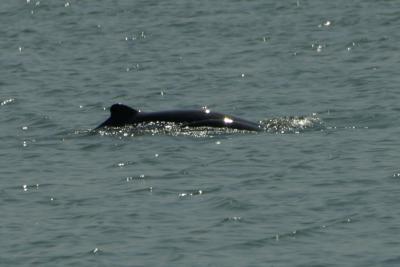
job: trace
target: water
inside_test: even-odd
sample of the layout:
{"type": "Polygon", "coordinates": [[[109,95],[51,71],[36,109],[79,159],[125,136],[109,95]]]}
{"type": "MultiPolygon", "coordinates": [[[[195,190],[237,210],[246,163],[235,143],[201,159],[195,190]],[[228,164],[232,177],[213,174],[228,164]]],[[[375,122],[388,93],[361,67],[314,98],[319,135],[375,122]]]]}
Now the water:
{"type": "Polygon", "coordinates": [[[399,266],[400,208],[398,198],[400,191],[399,144],[399,41],[400,3],[396,1],[108,1],[6,1],[0,3],[0,141],[0,266],[350,266],[399,266]],[[177,108],[209,108],[255,121],[262,120],[272,127],[264,133],[234,133],[230,132],[197,134],[144,133],[140,134],[91,134],[90,130],[108,117],[108,107],[117,101],[147,111],[177,108]],[[298,118],[312,120],[305,128],[298,118]]]}

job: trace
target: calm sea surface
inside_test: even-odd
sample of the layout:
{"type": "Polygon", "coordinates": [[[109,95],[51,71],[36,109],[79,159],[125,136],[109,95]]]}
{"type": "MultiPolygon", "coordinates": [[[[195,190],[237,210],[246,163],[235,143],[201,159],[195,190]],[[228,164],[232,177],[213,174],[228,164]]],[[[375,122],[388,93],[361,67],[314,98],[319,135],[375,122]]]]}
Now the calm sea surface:
{"type": "Polygon", "coordinates": [[[335,266],[400,266],[400,30],[400,2],[392,0],[334,1],[310,0],[199,1],[187,0],[163,1],[1,0],[0,8],[0,266],[335,266]],[[90,131],[109,116],[108,106],[120,102],[145,111],[204,107],[256,121],[263,120],[270,128],[262,133],[203,132],[189,133],[91,133],[90,131]]]}

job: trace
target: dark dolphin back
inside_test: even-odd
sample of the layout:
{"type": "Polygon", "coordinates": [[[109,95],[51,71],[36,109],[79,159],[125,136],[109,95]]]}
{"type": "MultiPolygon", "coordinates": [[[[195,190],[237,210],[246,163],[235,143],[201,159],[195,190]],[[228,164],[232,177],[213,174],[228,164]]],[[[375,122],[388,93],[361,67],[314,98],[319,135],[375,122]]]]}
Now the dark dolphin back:
{"type": "Polygon", "coordinates": [[[121,104],[115,104],[111,106],[110,111],[111,114],[109,118],[95,129],[107,126],[112,127],[116,127],[123,126],[131,122],[134,117],[140,112],[128,106],[121,104]]]}
{"type": "Polygon", "coordinates": [[[186,126],[191,127],[201,127],[205,126],[214,127],[223,127],[241,130],[257,131],[261,131],[260,125],[254,122],[248,121],[237,117],[216,112],[211,112],[207,110],[168,110],[170,111],[150,112],[139,112],[135,118],[136,122],[153,122],[160,121],[167,122],[182,123],[186,126]]]}
{"type": "Polygon", "coordinates": [[[119,127],[131,124],[132,125],[139,123],[156,122],[167,122],[182,123],[187,126],[197,127],[201,126],[220,127],[224,127],[242,130],[257,131],[261,130],[260,126],[256,123],[252,122],[236,117],[216,112],[211,112],[208,110],[174,110],[155,112],[140,112],[128,106],[120,104],[113,104],[110,109],[111,116],[104,122],[95,129],[107,126],[112,127],[119,127]]]}
{"type": "Polygon", "coordinates": [[[137,120],[144,122],[159,121],[169,122],[182,123],[187,123],[204,120],[211,119],[223,118],[223,115],[218,113],[212,113],[208,114],[202,110],[166,110],[168,111],[150,112],[140,112],[137,116],[137,120]]]}
{"type": "Polygon", "coordinates": [[[136,110],[128,106],[121,104],[115,104],[110,107],[111,118],[113,118],[116,120],[123,120],[127,118],[131,118],[136,115],[139,111],[136,110]]]}

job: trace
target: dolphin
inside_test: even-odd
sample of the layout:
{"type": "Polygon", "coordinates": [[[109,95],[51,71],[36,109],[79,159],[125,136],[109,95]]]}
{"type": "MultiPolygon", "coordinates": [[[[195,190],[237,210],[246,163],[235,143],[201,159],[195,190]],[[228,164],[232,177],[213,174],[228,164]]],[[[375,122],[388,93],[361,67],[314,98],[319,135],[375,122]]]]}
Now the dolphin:
{"type": "Polygon", "coordinates": [[[213,127],[234,129],[252,131],[262,131],[261,126],[257,123],[249,121],[236,117],[216,112],[212,112],[208,109],[192,110],[172,110],[153,112],[143,112],[122,104],[118,104],[111,105],[110,110],[111,115],[108,119],[95,128],[95,130],[105,127],[122,127],[128,125],[136,125],[141,123],[162,122],[167,122],[178,123],[185,127],[213,127]]]}

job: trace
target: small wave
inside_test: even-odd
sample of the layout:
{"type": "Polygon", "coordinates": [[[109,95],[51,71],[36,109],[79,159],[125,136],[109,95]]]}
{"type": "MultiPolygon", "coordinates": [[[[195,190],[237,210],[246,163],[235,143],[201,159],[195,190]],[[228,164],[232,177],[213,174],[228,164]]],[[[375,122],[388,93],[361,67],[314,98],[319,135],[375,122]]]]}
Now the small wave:
{"type": "Polygon", "coordinates": [[[15,101],[15,99],[13,98],[8,98],[10,99],[1,100],[0,105],[1,106],[3,106],[11,103],[15,101]]]}
{"type": "Polygon", "coordinates": [[[263,127],[266,132],[277,133],[299,133],[306,130],[313,129],[319,129],[323,127],[323,123],[321,119],[315,114],[309,116],[297,116],[283,117],[267,119],[260,121],[260,125],[263,127]]]}
{"type": "MultiPolygon", "coordinates": [[[[121,127],[108,127],[96,131],[93,133],[98,133],[102,136],[130,137],[148,135],[159,135],[182,136],[186,136],[198,138],[210,138],[223,135],[246,133],[257,133],[252,131],[242,130],[227,128],[203,127],[189,127],[179,123],[161,122],[151,122],[149,123],[142,123],[132,126],[132,125],[121,127]]],[[[309,129],[319,129],[323,124],[320,118],[315,115],[310,116],[298,116],[267,119],[260,121],[260,125],[265,132],[274,133],[297,133],[309,129]]]]}
{"type": "Polygon", "coordinates": [[[132,126],[118,127],[107,127],[97,131],[102,136],[107,136],[128,137],[147,135],[159,135],[182,136],[186,136],[200,138],[211,138],[217,136],[229,134],[242,133],[251,133],[250,131],[225,128],[201,127],[188,127],[177,123],[155,122],[149,123],[143,123],[132,126]]]}
{"type": "Polygon", "coordinates": [[[256,239],[250,240],[236,244],[230,245],[233,247],[247,248],[252,247],[264,247],[267,243],[287,241],[294,240],[298,238],[308,238],[313,235],[319,235],[324,234],[330,229],[337,228],[341,225],[355,223],[360,219],[358,214],[351,214],[351,215],[335,219],[328,220],[324,222],[319,222],[311,223],[311,226],[281,233],[269,234],[267,236],[256,239]]]}
{"type": "Polygon", "coordinates": [[[202,190],[194,190],[196,191],[181,192],[178,194],[179,198],[184,198],[191,197],[199,195],[203,195],[204,191],[202,190]]]}

